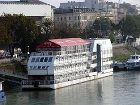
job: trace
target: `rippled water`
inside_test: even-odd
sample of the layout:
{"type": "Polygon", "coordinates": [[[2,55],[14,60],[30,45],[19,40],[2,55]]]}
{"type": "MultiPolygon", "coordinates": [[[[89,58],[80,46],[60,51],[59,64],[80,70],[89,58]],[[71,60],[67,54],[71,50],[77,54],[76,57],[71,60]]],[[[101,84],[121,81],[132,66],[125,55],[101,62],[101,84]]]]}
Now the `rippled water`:
{"type": "Polygon", "coordinates": [[[25,92],[14,90],[8,91],[6,92],[7,98],[7,100],[6,105],[140,105],[140,72],[133,71],[131,72],[122,72],[114,73],[114,75],[109,77],[97,80],[87,82],[80,84],[75,85],[64,88],[58,89],[59,90],[45,91],[35,91],[25,92]]]}

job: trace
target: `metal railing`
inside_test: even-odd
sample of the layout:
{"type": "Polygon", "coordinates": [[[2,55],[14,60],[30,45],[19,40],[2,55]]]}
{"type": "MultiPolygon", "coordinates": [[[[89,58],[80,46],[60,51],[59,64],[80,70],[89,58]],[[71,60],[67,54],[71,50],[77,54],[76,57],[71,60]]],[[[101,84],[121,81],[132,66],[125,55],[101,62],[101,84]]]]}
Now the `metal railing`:
{"type": "Polygon", "coordinates": [[[22,80],[22,85],[34,85],[36,81],[37,83],[38,81],[39,85],[47,85],[54,84],[54,80],[22,80]]]}

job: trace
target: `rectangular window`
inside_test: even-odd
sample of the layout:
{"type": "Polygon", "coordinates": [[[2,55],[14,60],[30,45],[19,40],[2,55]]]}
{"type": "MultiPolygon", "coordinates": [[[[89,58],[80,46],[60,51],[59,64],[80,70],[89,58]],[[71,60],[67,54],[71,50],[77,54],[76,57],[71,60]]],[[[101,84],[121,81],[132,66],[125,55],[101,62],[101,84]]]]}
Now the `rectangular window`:
{"type": "Polygon", "coordinates": [[[52,58],[54,57],[50,57],[48,61],[48,62],[52,62],[52,58]]]}
{"type": "Polygon", "coordinates": [[[39,62],[40,58],[39,57],[35,59],[37,60],[34,62],[39,62]]]}
{"type": "Polygon", "coordinates": [[[48,70],[49,66],[48,67],[47,65],[46,70],[48,70]]]}
{"type": "Polygon", "coordinates": [[[41,66],[38,66],[38,69],[41,69],[41,66]]]}
{"type": "Polygon", "coordinates": [[[33,68],[33,66],[30,66],[31,71],[33,68]]]}
{"type": "Polygon", "coordinates": [[[45,57],[44,62],[47,62],[48,61],[48,57],[45,57]]]}
{"type": "Polygon", "coordinates": [[[52,55],[52,52],[48,52],[48,55],[52,55]]]}
{"type": "Polygon", "coordinates": [[[81,18],[81,16],[78,16],[78,20],[82,19],[81,18]]]}
{"type": "Polygon", "coordinates": [[[32,58],[31,62],[35,62],[35,58],[32,58]]]}
{"type": "Polygon", "coordinates": [[[34,66],[33,69],[35,70],[37,67],[38,66],[34,66]]]}
{"type": "Polygon", "coordinates": [[[61,22],[63,20],[62,16],[61,18],[61,22]]]}
{"type": "Polygon", "coordinates": [[[77,16],[75,16],[75,20],[77,20],[77,16]]]}
{"type": "Polygon", "coordinates": [[[40,60],[40,62],[43,62],[44,61],[44,57],[43,56],[40,60]]]}
{"type": "Polygon", "coordinates": [[[43,66],[42,69],[45,69],[46,67],[47,66],[43,66]]]}
{"type": "Polygon", "coordinates": [[[87,20],[87,16],[84,16],[84,20],[87,20]]]}

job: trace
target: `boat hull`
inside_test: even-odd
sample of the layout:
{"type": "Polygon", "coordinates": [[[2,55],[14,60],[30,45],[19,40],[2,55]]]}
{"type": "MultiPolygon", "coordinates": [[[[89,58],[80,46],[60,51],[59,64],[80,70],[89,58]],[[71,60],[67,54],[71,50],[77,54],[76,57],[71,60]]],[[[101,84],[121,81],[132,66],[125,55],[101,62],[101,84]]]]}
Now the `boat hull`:
{"type": "Polygon", "coordinates": [[[140,71],[140,66],[136,66],[138,67],[128,67],[127,70],[140,71]]]}
{"type": "Polygon", "coordinates": [[[34,85],[22,85],[22,90],[26,90],[41,89],[57,89],[69,86],[77,84],[84,82],[93,80],[98,79],[109,76],[112,76],[113,74],[113,69],[109,69],[111,70],[108,70],[108,72],[105,72],[95,73],[91,75],[86,76],[88,77],[83,78],[70,81],[60,83],[49,85],[39,85],[38,87],[34,87],[34,85]]]}

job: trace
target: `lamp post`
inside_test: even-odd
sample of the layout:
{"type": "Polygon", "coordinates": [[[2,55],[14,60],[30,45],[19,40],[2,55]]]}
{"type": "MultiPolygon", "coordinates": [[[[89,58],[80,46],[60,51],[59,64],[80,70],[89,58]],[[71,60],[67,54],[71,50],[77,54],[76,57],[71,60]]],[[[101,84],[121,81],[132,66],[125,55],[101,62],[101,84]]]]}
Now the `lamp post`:
{"type": "Polygon", "coordinates": [[[97,27],[98,33],[98,37],[101,37],[102,33],[102,26],[101,21],[101,17],[102,16],[98,17],[97,16],[98,21],[97,25],[98,23],[97,27]]]}
{"type": "Polygon", "coordinates": [[[30,54],[29,50],[29,46],[27,46],[27,54],[29,55],[30,54]]]}

